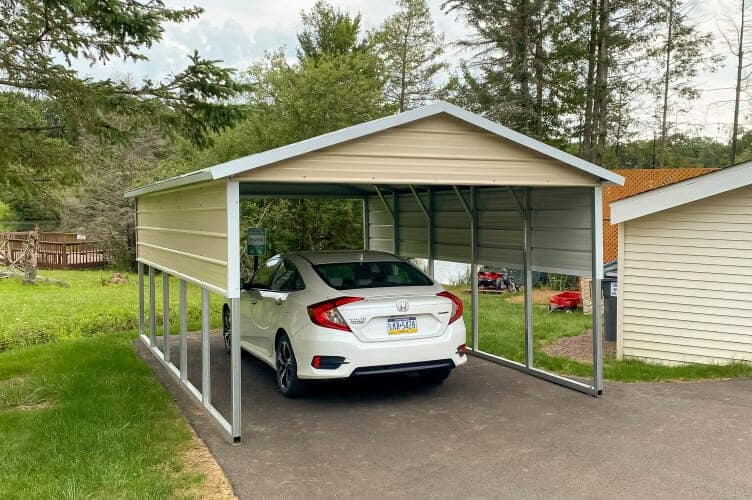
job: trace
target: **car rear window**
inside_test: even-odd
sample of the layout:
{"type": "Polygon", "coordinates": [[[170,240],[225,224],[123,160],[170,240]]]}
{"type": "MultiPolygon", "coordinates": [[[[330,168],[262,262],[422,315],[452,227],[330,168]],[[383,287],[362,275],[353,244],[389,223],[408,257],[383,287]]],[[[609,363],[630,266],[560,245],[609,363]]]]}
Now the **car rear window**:
{"type": "Polygon", "coordinates": [[[323,264],[313,266],[318,275],[332,288],[339,290],[404,286],[425,286],[433,284],[432,280],[409,264],[397,261],[398,262],[354,262],[323,264]]]}

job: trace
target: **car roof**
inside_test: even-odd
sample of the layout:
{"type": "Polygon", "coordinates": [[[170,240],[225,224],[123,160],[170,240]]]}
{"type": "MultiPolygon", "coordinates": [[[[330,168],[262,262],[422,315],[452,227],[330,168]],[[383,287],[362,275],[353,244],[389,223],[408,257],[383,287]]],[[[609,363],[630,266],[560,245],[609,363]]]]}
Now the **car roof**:
{"type": "Polygon", "coordinates": [[[331,251],[303,251],[284,254],[286,256],[297,256],[306,260],[313,265],[363,261],[364,262],[382,262],[401,261],[401,259],[392,254],[385,252],[365,250],[333,250],[331,251]]]}

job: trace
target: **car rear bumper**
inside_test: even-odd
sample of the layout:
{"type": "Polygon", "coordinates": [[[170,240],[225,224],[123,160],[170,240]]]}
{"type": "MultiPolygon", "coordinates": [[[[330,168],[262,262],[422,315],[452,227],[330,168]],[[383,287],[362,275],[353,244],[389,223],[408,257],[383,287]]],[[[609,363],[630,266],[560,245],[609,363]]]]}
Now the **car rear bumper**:
{"type": "Polygon", "coordinates": [[[437,368],[452,368],[466,363],[466,355],[458,353],[458,347],[466,343],[466,333],[463,321],[457,321],[438,337],[418,339],[405,339],[377,342],[361,342],[352,332],[344,332],[313,326],[299,331],[291,338],[298,366],[298,376],[302,379],[334,379],[355,376],[416,371],[437,368]],[[331,356],[344,357],[344,362],[336,368],[313,368],[312,363],[314,356],[331,356]]]}

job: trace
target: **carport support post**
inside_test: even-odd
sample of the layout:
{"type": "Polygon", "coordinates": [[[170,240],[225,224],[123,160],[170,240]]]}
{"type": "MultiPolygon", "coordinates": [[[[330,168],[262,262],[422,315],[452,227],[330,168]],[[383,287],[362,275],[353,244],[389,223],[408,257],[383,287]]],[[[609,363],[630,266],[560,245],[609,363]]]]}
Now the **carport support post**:
{"type": "Polygon", "coordinates": [[[479,352],[479,335],[478,312],[478,282],[477,277],[479,268],[477,254],[478,242],[477,191],[474,187],[470,187],[471,234],[471,289],[472,293],[471,304],[471,325],[472,329],[473,349],[479,352]]]}
{"type": "Polygon", "coordinates": [[[533,359],[534,355],[533,350],[533,322],[532,311],[533,307],[532,298],[532,228],[531,217],[532,213],[531,204],[531,191],[529,187],[525,190],[524,207],[524,215],[523,219],[524,227],[524,266],[525,276],[524,299],[525,337],[525,353],[526,365],[529,369],[534,363],[533,359]]]}
{"type": "Polygon", "coordinates": [[[231,301],[231,381],[232,403],[232,410],[231,429],[234,443],[239,443],[241,438],[241,360],[240,337],[240,298],[233,298],[231,301]]]}
{"type": "Polygon", "coordinates": [[[138,277],[138,291],[139,313],[139,336],[143,336],[145,332],[145,313],[144,290],[144,264],[140,262],[137,263],[138,277]]]}
{"type": "Polygon", "coordinates": [[[180,351],[179,355],[180,361],[180,381],[187,382],[187,293],[185,280],[181,279],[179,281],[179,316],[180,338],[180,351]]]}
{"type": "Polygon", "coordinates": [[[395,191],[392,196],[393,200],[392,208],[393,228],[393,252],[395,255],[399,255],[400,248],[399,233],[399,211],[398,207],[399,199],[397,192],[395,191]]]}
{"type": "Polygon", "coordinates": [[[596,395],[602,394],[603,388],[602,347],[602,330],[601,299],[602,295],[601,282],[603,275],[603,236],[602,231],[603,227],[602,204],[602,187],[600,184],[594,188],[592,196],[592,228],[591,232],[592,238],[592,287],[591,291],[592,303],[593,360],[593,385],[596,395]]]}
{"type": "Polygon", "coordinates": [[[169,297],[169,274],[163,271],[162,276],[163,322],[163,355],[166,362],[170,363],[170,348],[169,341],[170,327],[169,312],[170,308],[169,297]]]}
{"type": "Polygon", "coordinates": [[[370,214],[369,199],[366,195],[363,200],[363,250],[370,250],[370,214]]]}
{"type": "Polygon", "coordinates": [[[435,226],[434,213],[435,207],[434,194],[433,190],[429,187],[428,192],[428,252],[429,256],[428,261],[428,272],[431,278],[435,278],[435,246],[434,242],[435,238],[435,226]]]}
{"type": "Polygon", "coordinates": [[[201,309],[202,353],[202,401],[205,406],[211,403],[210,359],[210,340],[209,336],[210,330],[209,291],[206,288],[201,288],[201,309]]]}
{"type": "Polygon", "coordinates": [[[149,308],[150,306],[149,315],[150,341],[150,347],[156,347],[156,310],[155,269],[151,266],[149,266],[149,308]]]}

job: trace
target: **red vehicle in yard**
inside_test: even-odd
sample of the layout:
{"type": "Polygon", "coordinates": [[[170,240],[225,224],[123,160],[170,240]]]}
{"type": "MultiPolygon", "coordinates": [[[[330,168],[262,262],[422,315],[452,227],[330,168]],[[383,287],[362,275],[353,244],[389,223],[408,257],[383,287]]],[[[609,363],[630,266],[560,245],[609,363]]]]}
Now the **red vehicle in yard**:
{"type": "Polygon", "coordinates": [[[501,291],[505,290],[513,293],[519,289],[508,274],[490,271],[479,271],[477,275],[478,285],[481,288],[492,288],[501,291]]]}

